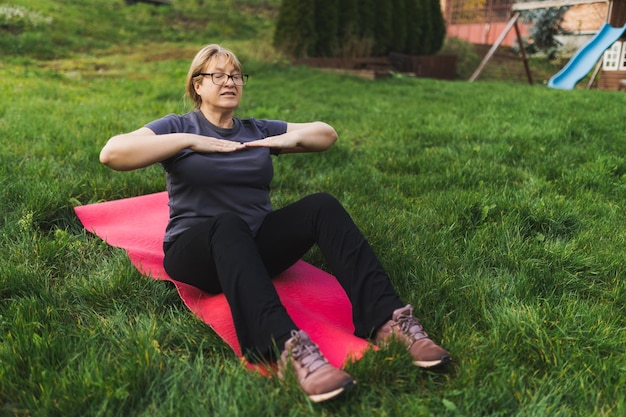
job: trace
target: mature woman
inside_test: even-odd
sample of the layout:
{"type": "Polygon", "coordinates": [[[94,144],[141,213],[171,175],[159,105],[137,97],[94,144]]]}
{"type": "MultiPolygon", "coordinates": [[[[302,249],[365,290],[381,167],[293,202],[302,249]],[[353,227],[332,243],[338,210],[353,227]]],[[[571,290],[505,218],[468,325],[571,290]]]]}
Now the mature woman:
{"type": "Polygon", "coordinates": [[[111,137],[100,153],[100,161],[114,170],[132,170],[159,163],[165,168],[171,216],[164,237],[164,268],[173,279],[192,285],[209,293],[224,293],[231,309],[236,331],[242,350],[250,361],[276,359],[275,345],[280,349],[279,370],[292,366],[304,391],[312,401],[322,401],[339,395],[354,382],[351,376],[329,364],[305,332],[297,328],[279,299],[271,279],[291,266],[316,243],[352,303],[355,334],[382,346],[394,337],[406,343],[408,351],[417,366],[428,368],[449,362],[449,354],[429,339],[412,312],[412,308],[401,301],[368,243],[339,202],[331,196],[323,193],[311,195],[280,209],[271,209],[269,190],[273,174],[272,155],[300,152],[315,152],[327,150],[338,139],[335,130],[324,122],[296,123],[273,120],[240,119],[234,116],[248,77],[233,52],[213,44],[201,49],[192,62],[187,78],[186,92],[195,105],[194,111],[181,115],[168,115],[132,132],[111,137]]]}

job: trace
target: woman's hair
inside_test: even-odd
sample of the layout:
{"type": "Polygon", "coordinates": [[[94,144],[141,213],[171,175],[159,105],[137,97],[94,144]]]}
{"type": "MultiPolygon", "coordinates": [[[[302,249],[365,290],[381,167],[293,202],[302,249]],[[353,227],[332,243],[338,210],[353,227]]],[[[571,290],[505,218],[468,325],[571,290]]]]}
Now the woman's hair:
{"type": "Polygon", "coordinates": [[[193,85],[203,77],[199,74],[203,72],[209,63],[220,57],[225,57],[228,64],[232,64],[237,71],[241,72],[241,64],[233,52],[216,44],[208,44],[197,53],[192,62],[186,80],[186,94],[193,103],[195,109],[200,108],[202,102],[201,98],[197,93],[193,85]]]}

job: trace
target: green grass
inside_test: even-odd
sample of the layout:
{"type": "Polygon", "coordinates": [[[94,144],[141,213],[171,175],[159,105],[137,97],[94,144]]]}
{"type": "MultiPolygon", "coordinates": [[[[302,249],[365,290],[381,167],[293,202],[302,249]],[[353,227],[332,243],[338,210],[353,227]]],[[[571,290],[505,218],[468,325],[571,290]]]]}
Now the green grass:
{"type": "Polygon", "coordinates": [[[12,0],[0,5],[9,9],[4,13],[0,10],[0,45],[3,55],[13,55],[49,59],[92,53],[96,50],[114,47],[142,44],[148,42],[190,42],[203,43],[207,39],[247,39],[268,40],[259,37],[271,36],[271,26],[280,0],[172,0],[173,6],[157,7],[142,2],[128,7],[124,0],[66,0],[61,3],[48,0],[12,0]],[[2,16],[16,16],[15,9],[22,18],[2,16]]]}
{"type": "MultiPolygon", "coordinates": [[[[0,64],[0,394],[0,416],[236,416],[279,415],[396,416],[577,416],[626,414],[622,391],[626,384],[625,285],[626,125],[623,116],[626,96],[618,92],[551,90],[516,82],[449,82],[398,76],[376,82],[282,64],[267,44],[267,26],[260,28],[259,37],[179,34],[181,39],[157,38],[158,43],[131,42],[131,37],[101,41],[95,28],[83,48],[70,32],[68,46],[52,45],[52,55],[64,59],[42,60],[39,52],[12,55],[0,64]],[[273,202],[278,207],[311,192],[330,191],[343,202],[372,244],[405,301],[413,303],[429,334],[453,353],[453,365],[444,373],[426,372],[413,367],[398,347],[369,354],[347,368],[359,381],[355,391],[337,401],[313,405],[295,387],[246,371],[229,348],[182,304],[174,288],[141,276],[122,253],[84,231],[74,214],[73,206],[164,190],[164,173],[157,167],[130,173],[116,173],[98,164],[98,152],[110,135],[136,128],[160,115],[187,110],[181,94],[189,60],[202,43],[222,41],[237,51],[251,77],[238,115],[296,121],[325,120],[337,128],[341,140],[327,153],[277,157],[273,202]]],[[[133,5],[146,16],[137,29],[122,21],[123,33],[140,32],[170,13],[185,14],[184,9],[156,9],[133,5]]],[[[87,12],[101,18],[110,9],[72,11],[41,0],[39,11],[72,21],[87,12]]],[[[306,259],[324,268],[323,258],[313,250],[306,259]]]]}

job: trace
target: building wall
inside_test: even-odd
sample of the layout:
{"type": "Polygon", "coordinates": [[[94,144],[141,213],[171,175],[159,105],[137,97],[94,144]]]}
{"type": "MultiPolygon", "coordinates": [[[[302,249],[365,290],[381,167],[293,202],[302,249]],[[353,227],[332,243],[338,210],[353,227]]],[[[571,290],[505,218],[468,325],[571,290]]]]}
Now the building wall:
{"type": "MultiPolygon", "coordinates": [[[[493,45],[504,30],[508,22],[494,22],[490,23],[472,23],[447,25],[447,36],[459,38],[471,43],[480,44],[486,44],[493,45]]],[[[514,28],[512,28],[506,36],[501,45],[506,46],[513,46],[517,44],[517,37],[514,28]]],[[[519,24],[521,35],[525,37],[528,33],[528,25],[523,24],[519,24]]]]}
{"type": "Polygon", "coordinates": [[[592,4],[584,4],[572,6],[565,12],[562,26],[565,30],[577,34],[584,34],[595,33],[607,20],[607,15],[608,3],[596,3],[592,4]]]}
{"type": "Polygon", "coordinates": [[[619,85],[622,80],[626,79],[626,71],[600,71],[600,76],[598,82],[598,89],[605,90],[609,90],[614,91],[619,90],[619,85]]]}

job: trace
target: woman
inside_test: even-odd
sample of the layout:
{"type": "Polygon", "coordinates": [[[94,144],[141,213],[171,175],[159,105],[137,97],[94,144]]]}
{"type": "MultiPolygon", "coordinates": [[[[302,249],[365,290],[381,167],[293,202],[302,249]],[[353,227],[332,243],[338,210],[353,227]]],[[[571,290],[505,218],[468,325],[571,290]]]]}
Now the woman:
{"type": "Polygon", "coordinates": [[[288,365],[293,367],[303,390],[313,402],[322,401],[339,395],[354,383],[351,376],[329,364],[309,337],[294,324],[281,302],[270,279],[295,264],[315,243],[319,246],[329,265],[351,301],[356,335],[384,346],[393,337],[405,343],[416,365],[427,368],[449,362],[449,354],[430,340],[412,313],[412,308],[401,301],[368,243],[339,202],[328,194],[313,194],[279,210],[273,210],[270,203],[269,188],[273,173],[271,155],[299,152],[317,152],[327,150],[338,139],[335,130],[324,122],[296,123],[272,120],[238,119],[234,115],[248,77],[233,52],[216,45],[208,45],[198,52],[191,65],[187,78],[186,92],[195,105],[194,111],[181,115],[168,115],[132,132],[111,137],[100,153],[100,161],[114,170],[132,170],[159,163],[165,168],[170,210],[170,217],[164,239],[164,268],[173,279],[192,285],[209,293],[224,293],[231,309],[238,340],[245,355],[252,361],[276,358],[273,347],[280,349],[279,376],[288,365]]]}

